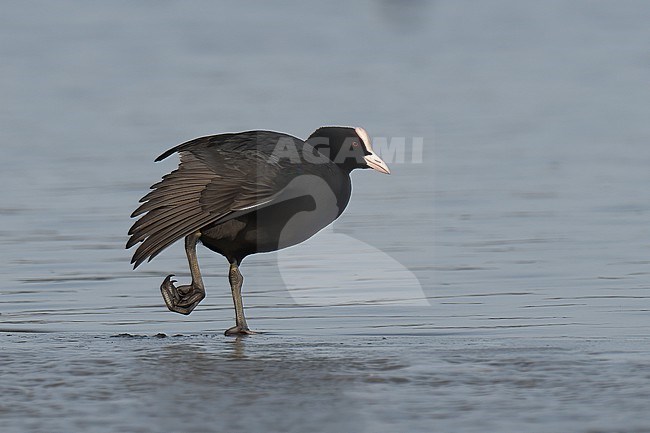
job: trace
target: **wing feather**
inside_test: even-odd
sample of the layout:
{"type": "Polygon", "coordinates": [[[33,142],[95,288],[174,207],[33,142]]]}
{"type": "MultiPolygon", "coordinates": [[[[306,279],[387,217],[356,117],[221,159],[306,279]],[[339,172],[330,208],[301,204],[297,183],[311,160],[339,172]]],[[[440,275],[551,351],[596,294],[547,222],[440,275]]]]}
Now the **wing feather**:
{"type": "Polygon", "coordinates": [[[131,260],[135,268],[145,261],[152,259],[173,243],[212,223],[224,221],[272,201],[286,183],[286,176],[278,176],[286,167],[269,157],[269,150],[259,146],[265,140],[252,133],[245,133],[205,137],[182,144],[164,153],[157,160],[163,159],[175,152],[180,153],[180,163],[177,169],[163,176],[161,181],[151,186],[152,190],[140,200],[141,205],[133,212],[132,217],[139,217],[129,231],[128,249],[141,242],[131,260]]]}

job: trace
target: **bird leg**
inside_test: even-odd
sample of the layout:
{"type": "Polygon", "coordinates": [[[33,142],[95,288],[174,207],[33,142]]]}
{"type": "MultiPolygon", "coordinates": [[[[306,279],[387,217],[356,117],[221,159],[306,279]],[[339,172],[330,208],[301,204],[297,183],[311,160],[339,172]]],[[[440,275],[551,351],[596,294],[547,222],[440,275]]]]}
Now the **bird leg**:
{"type": "Polygon", "coordinates": [[[225,331],[225,335],[240,335],[245,334],[249,335],[255,333],[248,328],[244,313],[241,293],[241,289],[243,282],[243,277],[239,271],[237,262],[233,261],[230,265],[229,275],[229,279],[235,310],[235,317],[236,325],[225,331]]]}
{"type": "Polygon", "coordinates": [[[174,275],[168,275],[163,282],[160,288],[164,300],[169,310],[180,314],[189,315],[193,310],[205,297],[205,291],[198,263],[196,252],[196,246],[201,235],[200,231],[190,235],[185,238],[185,248],[191,274],[192,280],[191,284],[177,287],[172,284],[177,281],[171,279],[174,275]]]}

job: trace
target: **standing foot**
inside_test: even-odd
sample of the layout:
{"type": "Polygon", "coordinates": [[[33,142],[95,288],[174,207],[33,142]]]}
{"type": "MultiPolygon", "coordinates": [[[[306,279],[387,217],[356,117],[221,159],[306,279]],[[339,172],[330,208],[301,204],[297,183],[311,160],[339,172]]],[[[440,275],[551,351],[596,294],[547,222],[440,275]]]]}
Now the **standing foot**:
{"type": "Polygon", "coordinates": [[[228,336],[245,335],[250,335],[257,334],[257,332],[253,331],[252,331],[246,327],[237,326],[233,326],[225,331],[224,335],[228,336]]]}
{"type": "Polygon", "coordinates": [[[205,297],[205,292],[203,288],[193,283],[189,285],[185,285],[177,287],[172,283],[177,281],[170,278],[174,276],[173,274],[167,276],[161,285],[160,288],[162,296],[169,310],[175,312],[185,315],[189,315],[193,310],[205,297]]]}

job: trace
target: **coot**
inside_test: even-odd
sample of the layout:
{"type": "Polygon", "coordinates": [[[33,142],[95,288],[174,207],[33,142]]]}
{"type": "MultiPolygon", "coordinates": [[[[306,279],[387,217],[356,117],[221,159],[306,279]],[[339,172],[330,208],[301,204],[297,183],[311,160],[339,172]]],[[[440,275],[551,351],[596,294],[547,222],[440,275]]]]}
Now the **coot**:
{"type": "Polygon", "coordinates": [[[227,330],[226,335],[251,334],[245,319],[241,294],[243,279],[238,267],[244,258],[253,253],[275,251],[304,241],[335,220],[346,207],[351,195],[350,171],[359,168],[370,168],[386,174],[390,173],[384,161],[373,151],[368,133],[361,127],[320,127],[305,141],[287,134],[269,131],[250,131],[201,137],[176,146],[159,156],[157,162],[175,153],[180,154],[180,163],[177,169],[166,175],[139,201],[143,204],[133,212],[132,217],[140,217],[129,230],[128,248],[140,243],[131,261],[135,269],[146,260],[151,260],[171,244],[183,238],[192,279],[190,285],[174,286],[173,274],[166,277],[161,286],[161,293],[169,310],[187,315],[205,298],[205,291],[196,254],[196,246],[199,241],[209,249],[225,256],[230,263],[229,278],[235,310],[235,325],[227,330]]]}

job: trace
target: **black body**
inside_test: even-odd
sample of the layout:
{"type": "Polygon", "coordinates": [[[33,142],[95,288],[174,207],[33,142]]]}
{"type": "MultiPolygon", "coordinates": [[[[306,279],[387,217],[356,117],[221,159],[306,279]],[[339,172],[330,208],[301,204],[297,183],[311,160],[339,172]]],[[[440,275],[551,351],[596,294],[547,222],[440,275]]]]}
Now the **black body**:
{"type": "Polygon", "coordinates": [[[127,249],[142,241],[131,260],[135,267],[153,258],[171,244],[198,231],[201,233],[200,240],[206,247],[225,256],[232,263],[238,263],[249,254],[272,251],[302,242],[329,224],[343,212],[351,196],[350,171],[355,168],[368,168],[362,158],[368,153],[352,128],[319,128],[307,141],[282,133],[267,131],[252,131],[203,137],[179,145],[158,156],[156,162],[178,152],[181,162],[177,169],[163,177],[162,181],[152,186],[153,191],[141,199],[142,204],[131,216],[136,217],[146,212],[131,228],[127,249]]]}

